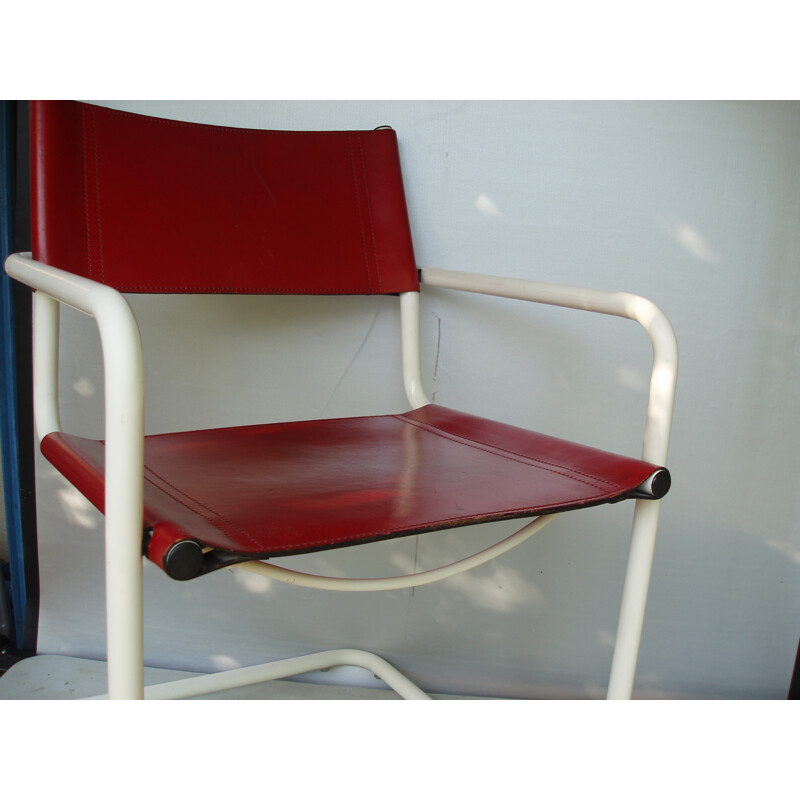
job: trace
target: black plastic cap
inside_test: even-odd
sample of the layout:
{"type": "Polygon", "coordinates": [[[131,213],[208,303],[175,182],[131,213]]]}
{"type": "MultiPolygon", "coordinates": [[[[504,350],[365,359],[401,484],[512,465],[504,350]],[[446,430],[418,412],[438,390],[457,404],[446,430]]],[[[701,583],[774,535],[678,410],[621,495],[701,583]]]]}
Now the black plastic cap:
{"type": "Polygon", "coordinates": [[[202,549],[198,543],[190,540],[183,540],[172,545],[164,559],[164,569],[171,578],[182,581],[189,580],[201,574],[203,566],[203,554],[202,549]]]}
{"type": "Polygon", "coordinates": [[[666,495],[671,486],[671,476],[668,470],[663,468],[656,472],[652,478],[650,487],[653,499],[660,499],[666,495]]]}

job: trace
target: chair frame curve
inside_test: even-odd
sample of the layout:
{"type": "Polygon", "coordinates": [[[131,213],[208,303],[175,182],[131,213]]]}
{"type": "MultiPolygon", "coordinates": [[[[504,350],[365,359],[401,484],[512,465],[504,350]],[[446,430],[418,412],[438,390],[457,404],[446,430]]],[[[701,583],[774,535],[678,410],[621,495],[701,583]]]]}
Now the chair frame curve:
{"type": "MultiPolygon", "coordinates": [[[[34,289],[34,395],[36,428],[39,439],[61,429],[58,407],[58,353],[59,305],[63,303],[96,319],[104,362],[106,465],[105,511],[108,698],[119,699],[190,696],[347,663],[370,669],[405,698],[421,699],[428,696],[378,656],[361,651],[341,650],[179,681],[144,689],[141,538],[142,533],[144,434],[144,377],[141,339],[134,313],[123,295],[111,287],[35,261],[28,252],[9,256],[4,267],[10,276],[34,289]]],[[[651,301],[633,294],[421,267],[421,285],[521,300],[627,318],[641,324],[651,340],[653,360],[643,442],[642,460],[666,465],[677,377],[678,357],[676,337],[667,317],[651,301]]],[[[654,552],[661,500],[639,499],[635,501],[632,532],[607,698],[628,699],[632,694],[654,552]]],[[[499,543],[458,562],[415,575],[373,579],[336,579],[305,574],[258,562],[243,562],[229,567],[252,570],[291,583],[337,590],[365,591],[416,586],[440,580],[483,563],[527,539],[558,515],[539,517],[499,543]]],[[[412,409],[428,404],[421,376],[419,292],[400,294],[403,383],[412,409]]]]}

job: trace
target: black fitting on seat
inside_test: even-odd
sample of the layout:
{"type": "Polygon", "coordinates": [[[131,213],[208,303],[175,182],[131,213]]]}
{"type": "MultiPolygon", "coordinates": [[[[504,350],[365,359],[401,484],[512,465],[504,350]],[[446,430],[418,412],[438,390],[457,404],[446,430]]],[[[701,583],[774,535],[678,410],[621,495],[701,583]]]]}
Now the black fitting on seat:
{"type": "Polygon", "coordinates": [[[666,495],[671,486],[671,475],[667,469],[661,468],[656,471],[647,479],[635,489],[631,496],[635,498],[652,499],[661,499],[666,495]]]}
{"type": "Polygon", "coordinates": [[[203,567],[203,550],[197,542],[190,540],[183,540],[172,544],[164,559],[164,569],[171,578],[182,581],[189,580],[201,574],[203,567]]]}

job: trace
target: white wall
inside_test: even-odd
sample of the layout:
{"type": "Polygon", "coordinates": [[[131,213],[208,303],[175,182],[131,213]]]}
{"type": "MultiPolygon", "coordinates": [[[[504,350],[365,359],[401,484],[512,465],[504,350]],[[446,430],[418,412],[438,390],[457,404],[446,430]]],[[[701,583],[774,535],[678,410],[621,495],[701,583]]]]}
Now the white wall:
{"type": "MultiPolygon", "coordinates": [[[[637,694],[654,697],[784,697],[800,633],[800,510],[796,486],[800,457],[797,300],[800,289],[800,105],[794,103],[102,102],[119,109],[210,123],[271,128],[368,128],[390,123],[398,132],[417,256],[419,264],[632,291],[653,299],[672,319],[682,352],[671,459],[673,490],[665,500],[637,680],[637,694]]],[[[627,547],[630,507],[623,504],[562,519],[512,554],[442,585],[367,597],[322,593],[272,584],[256,576],[225,572],[180,585],[146,564],[147,659],[150,664],[213,669],[341,645],[373,647],[431,688],[504,695],[600,697],[607,681],[627,547]]],[[[132,298],[141,315],[148,370],[148,431],[388,411],[405,408],[394,335],[398,315],[392,298],[180,298],[178,314],[164,315],[165,299],[132,298]]],[[[638,456],[650,355],[646,336],[631,322],[429,291],[423,304],[428,388],[438,402],[638,456]]],[[[42,585],[40,651],[103,655],[101,518],[42,462],[38,465],[42,585]]],[[[296,559],[311,569],[387,574],[414,564],[419,569],[468,550],[491,533],[479,528],[447,533],[296,559]]],[[[63,422],[77,432],[102,436],[99,358],[90,320],[64,314],[63,422]],[[88,367],[76,355],[87,346],[93,354],[88,367]]],[[[346,671],[328,679],[349,681],[361,677],[346,671]]]]}

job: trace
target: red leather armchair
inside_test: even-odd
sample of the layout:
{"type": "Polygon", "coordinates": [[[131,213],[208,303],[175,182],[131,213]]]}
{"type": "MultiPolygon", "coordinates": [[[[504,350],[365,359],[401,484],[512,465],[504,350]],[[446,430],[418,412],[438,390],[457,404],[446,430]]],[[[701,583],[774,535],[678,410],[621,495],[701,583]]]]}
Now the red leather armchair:
{"type": "MultiPolygon", "coordinates": [[[[414,259],[395,131],[282,132],[217,127],[146,117],[75,102],[32,103],[33,253],[10,256],[7,273],[35,289],[37,428],[44,456],[106,516],[109,696],[142,698],[142,554],[163,569],[166,579],[195,580],[216,569],[253,569],[280,580],[334,590],[367,591],[420,585],[480,564],[518,544],[565,511],[629,498],[635,500],[634,531],[608,696],[631,696],[660,503],[670,484],[666,462],[677,362],[674,334],[664,315],[649,301],[631,295],[419,268],[414,259]],[[403,379],[411,410],[401,414],[294,422],[144,436],[142,355],[137,324],[125,293],[200,293],[397,295],[401,307],[403,379]],[[418,293],[427,285],[514,298],[627,317],[640,321],[654,344],[654,366],[642,457],[608,453],[430,403],[421,384],[418,293]],[[354,581],[298,573],[266,563],[267,559],[510,518],[526,520],[522,530],[461,562],[417,575],[354,581]],[[100,442],[61,431],[57,401],[58,303],[66,303],[97,318],[105,362],[106,434],[100,442]]],[[[426,695],[377,655],[344,649],[150,688],[147,697],[187,696],[342,663],[366,665],[407,698],[426,695]]]]}

